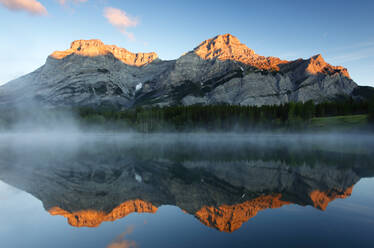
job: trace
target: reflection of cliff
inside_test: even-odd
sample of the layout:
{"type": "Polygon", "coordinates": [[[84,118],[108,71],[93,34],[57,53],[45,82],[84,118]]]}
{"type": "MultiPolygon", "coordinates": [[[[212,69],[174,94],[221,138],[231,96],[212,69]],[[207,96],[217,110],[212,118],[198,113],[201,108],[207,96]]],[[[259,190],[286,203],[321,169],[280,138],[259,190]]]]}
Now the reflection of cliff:
{"type": "Polygon", "coordinates": [[[77,227],[95,227],[99,226],[103,222],[110,221],[114,221],[123,218],[128,215],[135,212],[138,213],[154,213],[157,211],[157,207],[154,206],[150,203],[140,200],[132,200],[123,203],[116,207],[109,213],[102,211],[90,210],[82,210],[75,212],[71,213],[62,209],[59,207],[53,207],[47,211],[52,215],[58,215],[63,216],[67,218],[70,225],[77,227]]]}
{"type": "Polygon", "coordinates": [[[231,232],[237,230],[244,223],[261,211],[268,209],[281,207],[288,204],[309,205],[324,210],[330,202],[337,198],[344,198],[350,195],[353,185],[361,178],[352,170],[321,167],[289,167],[281,163],[273,162],[252,161],[250,167],[246,161],[230,163],[212,164],[206,162],[177,164],[170,161],[148,161],[136,162],[122,160],[120,165],[104,167],[96,164],[73,167],[47,167],[30,170],[26,168],[4,171],[0,177],[6,182],[29,192],[41,200],[51,215],[60,215],[66,217],[70,225],[77,227],[97,227],[103,222],[116,220],[124,217],[131,213],[155,213],[160,205],[173,205],[177,206],[189,214],[193,215],[204,224],[220,231],[231,232]]]}
{"type": "Polygon", "coordinates": [[[217,207],[211,207],[205,206],[198,211],[195,215],[202,223],[210,227],[216,228],[220,231],[231,232],[236,230],[241,227],[243,223],[247,221],[251,218],[255,216],[259,211],[270,208],[278,208],[284,205],[290,204],[290,202],[280,200],[282,194],[277,194],[275,195],[261,196],[252,200],[237,204],[233,205],[224,205],[217,207]]]}
{"type": "MultiPolygon", "coordinates": [[[[285,205],[292,204],[292,202],[282,200],[282,194],[273,194],[271,195],[261,196],[245,202],[232,205],[222,205],[217,207],[211,206],[204,206],[195,213],[191,213],[205,225],[216,229],[220,231],[228,232],[232,232],[240,228],[243,223],[256,216],[259,211],[268,209],[279,208],[285,205]]],[[[82,210],[70,213],[58,207],[52,207],[47,211],[53,216],[58,215],[66,217],[69,224],[75,227],[98,227],[102,222],[113,221],[123,218],[132,213],[155,213],[158,209],[150,203],[140,200],[131,200],[121,204],[108,213],[103,211],[91,210],[82,210]]],[[[310,193],[310,198],[313,202],[313,206],[322,210],[326,210],[328,204],[337,198],[343,199],[349,197],[352,192],[353,186],[341,192],[332,191],[328,192],[321,192],[317,190],[310,193]]]]}
{"type": "MultiPolygon", "coordinates": [[[[313,165],[308,164],[306,159],[297,159],[291,164],[288,159],[277,159],[279,150],[288,148],[278,147],[276,151],[270,149],[256,150],[256,157],[243,157],[247,152],[247,146],[236,146],[232,149],[227,145],[225,157],[222,151],[206,146],[201,146],[203,155],[193,157],[188,149],[183,150],[184,154],[170,152],[170,147],[153,146],[155,150],[149,154],[150,146],[143,147],[138,143],[136,148],[130,149],[129,144],[124,150],[122,144],[95,144],[91,146],[72,146],[68,143],[63,145],[14,147],[0,147],[0,168],[0,180],[30,193],[42,201],[45,209],[52,215],[60,215],[66,217],[71,225],[78,227],[95,227],[106,221],[113,221],[126,216],[131,213],[154,213],[161,205],[174,205],[194,216],[207,226],[228,232],[234,231],[260,211],[268,209],[281,207],[287,204],[309,205],[324,211],[330,202],[337,198],[346,198],[351,194],[353,185],[357,183],[361,177],[373,175],[371,160],[362,160],[368,156],[345,156],[346,163],[342,168],[340,162],[341,156],[334,162],[334,156],[330,155],[328,160],[320,159],[321,152],[305,151],[304,158],[313,158],[313,165]],[[207,157],[216,158],[208,161],[207,157]],[[153,159],[154,154],[160,155],[153,159]]],[[[294,157],[293,149],[288,149],[290,157],[294,157]]]]}
{"type": "Polygon", "coordinates": [[[351,196],[353,188],[353,186],[350,187],[340,192],[332,191],[325,192],[321,192],[318,190],[316,190],[310,193],[310,197],[314,204],[314,207],[322,210],[326,210],[327,207],[330,202],[338,198],[343,199],[347,198],[347,197],[351,196]]]}
{"type": "MultiPolygon", "coordinates": [[[[228,232],[232,232],[238,229],[247,221],[255,216],[258,212],[266,209],[279,208],[285,205],[292,204],[292,202],[284,201],[281,198],[282,194],[274,194],[276,195],[261,196],[252,200],[243,203],[232,205],[224,205],[217,207],[211,207],[205,206],[198,211],[195,215],[202,223],[210,227],[216,228],[220,231],[228,232]]],[[[314,204],[314,207],[325,210],[328,204],[337,198],[346,198],[350,196],[353,188],[353,185],[342,192],[321,192],[317,190],[310,193],[310,197],[314,204]]]]}

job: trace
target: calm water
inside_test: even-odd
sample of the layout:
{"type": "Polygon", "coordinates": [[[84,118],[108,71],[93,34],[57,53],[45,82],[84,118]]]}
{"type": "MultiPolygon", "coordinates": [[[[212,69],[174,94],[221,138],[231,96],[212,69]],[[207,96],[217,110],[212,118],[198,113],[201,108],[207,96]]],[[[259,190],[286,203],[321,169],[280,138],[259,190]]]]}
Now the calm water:
{"type": "Polygon", "coordinates": [[[118,248],[141,247],[362,247],[374,247],[374,137],[369,135],[216,135],[199,134],[189,135],[114,135],[2,134],[0,140],[0,248],[37,247],[99,247],[118,248]]]}

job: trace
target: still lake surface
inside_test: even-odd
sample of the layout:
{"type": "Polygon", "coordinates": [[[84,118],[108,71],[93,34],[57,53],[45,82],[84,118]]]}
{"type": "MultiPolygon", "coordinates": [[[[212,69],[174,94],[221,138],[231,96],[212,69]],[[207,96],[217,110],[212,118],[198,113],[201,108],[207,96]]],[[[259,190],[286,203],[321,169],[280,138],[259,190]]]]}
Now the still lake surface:
{"type": "Polygon", "coordinates": [[[374,135],[321,134],[317,135],[182,134],[178,135],[168,134],[143,135],[137,134],[18,134],[0,134],[0,248],[47,247],[89,247],[118,248],[141,247],[352,247],[374,247],[374,135]]]}

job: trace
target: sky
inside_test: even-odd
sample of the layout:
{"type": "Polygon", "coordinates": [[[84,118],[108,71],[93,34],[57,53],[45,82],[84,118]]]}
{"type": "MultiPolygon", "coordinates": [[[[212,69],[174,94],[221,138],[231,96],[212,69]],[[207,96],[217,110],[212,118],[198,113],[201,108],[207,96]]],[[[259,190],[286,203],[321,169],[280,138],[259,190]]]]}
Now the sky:
{"type": "Polygon", "coordinates": [[[374,0],[368,0],[320,0],[309,1],[293,0],[242,1],[214,0],[184,1],[170,0],[34,0],[0,0],[0,85],[32,71],[45,64],[46,57],[56,50],[65,50],[69,48],[72,41],[80,39],[99,39],[108,44],[114,44],[133,52],[156,52],[162,60],[176,59],[186,52],[191,50],[203,41],[219,34],[231,33],[258,54],[265,56],[274,56],[289,60],[310,57],[317,54],[322,54],[326,61],[333,65],[341,65],[347,68],[353,80],[360,85],[374,85],[374,0]]]}

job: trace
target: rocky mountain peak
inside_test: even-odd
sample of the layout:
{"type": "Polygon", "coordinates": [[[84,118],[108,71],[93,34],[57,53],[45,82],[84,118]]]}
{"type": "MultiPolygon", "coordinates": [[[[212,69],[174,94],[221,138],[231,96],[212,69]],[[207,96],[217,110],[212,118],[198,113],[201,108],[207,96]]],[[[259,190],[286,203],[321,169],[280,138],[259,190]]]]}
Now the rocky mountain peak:
{"type": "Polygon", "coordinates": [[[244,44],[241,43],[238,38],[230,34],[226,34],[224,35],[219,35],[211,39],[206,40],[194,49],[194,53],[203,59],[207,60],[212,59],[218,59],[222,61],[230,60],[238,62],[255,67],[259,69],[268,70],[274,70],[278,71],[279,69],[278,65],[282,63],[286,63],[289,61],[283,61],[278,58],[274,57],[267,57],[261,56],[256,54],[255,51],[249,48],[244,44]]]}
{"type": "Polygon", "coordinates": [[[311,64],[313,64],[314,65],[322,68],[328,65],[326,61],[324,59],[321,54],[318,54],[313,56],[309,59],[310,63],[311,64]]]}
{"type": "Polygon", "coordinates": [[[320,73],[332,75],[336,73],[340,73],[347,77],[348,78],[350,78],[350,76],[347,69],[341,66],[333,66],[327,63],[324,59],[321,54],[318,54],[314,56],[307,60],[308,64],[306,70],[309,74],[316,74],[320,73]]]}
{"type": "Polygon", "coordinates": [[[266,105],[281,104],[289,102],[313,100],[317,102],[332,100],[341,95],[351,95],[357,85],[350,77],[345,67],[329,65],[320,54],[307,59],[287,61],[274,57],[267,57],[259,55],[238,40],[234,35],[226,34],[216,36],[203,42],[192,51],[175,60],[152,63],[158,56],[154,53],[134,53],[114,45],[107,45],[99,40],[79,40],[72,42],[70,48],[64,51],[55,51],[48,59],[46,65],[23,77],[14,80],[0,87],[0,106],[19,105],[28,105],[28,101],[36,101],[49,106],[94,106],[109,105],[115,108],[124,109],[145,105],[160,106],[226,103],[236,105],[266,105]]]}
{"type": "Polygon", "coordinates": [[[310,58],[316,61],[325,62],[325,61],[321,54],[317,54],[313,56],[310,58]]]}
{"type": "Polygon", "coordinates": [[[230,34],[226,34],[224,35],[219,35],[213,38],[204,41],[198,46],[194,49],[195,53],[204,59],[212,59],[217,58],[222,60],[233,59],[238,59],[241,57],[255,56],[255,52],[242,43],[234,36],[230,34]]]}
{"type": "Polygon", "coordinates": [[[72,42],[70,48],[71,49],[75,51],[79,51],[82,53],[89,53],[94,51],[94,50],[98,51],[101,50],[105,50],[106,45],[100,40],[98,39],[93,39],[91,40],[77,40],[72,42]]]}
{"type": "Polygon", "coordinates": [[[56,51],[49,56],[55,59],[62,59],[72,54],[88,57],[103,56],[111,54],[116,58],[126,64],[134,66],[142,66],[150,63],[159,57],[155,52],[147,53],[133,53],[123,48],[118,47],[114,45],[105,45],[101,40],[95,39],[91,40],[76,40],[71,43],[70,49],[63,51],[56,51]]]}

